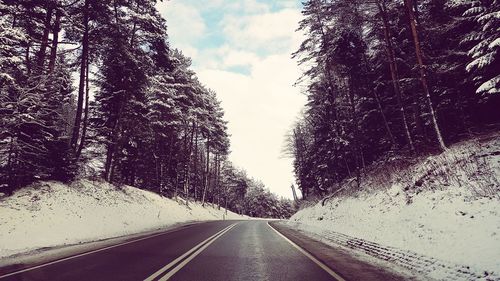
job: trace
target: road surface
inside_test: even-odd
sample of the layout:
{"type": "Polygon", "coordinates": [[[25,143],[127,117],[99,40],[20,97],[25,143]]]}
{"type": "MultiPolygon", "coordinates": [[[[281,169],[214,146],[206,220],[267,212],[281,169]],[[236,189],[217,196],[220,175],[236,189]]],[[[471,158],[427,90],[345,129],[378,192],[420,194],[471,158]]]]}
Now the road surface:
{"type": "Polygon", "coordinates": [[[144,280],[148,281],[169,280],[203,281],[218,280],[285,280],[289,281],[298,280],[343,280],[341,277],[269,226],[266,221],[218,221],[191,225],[161,234],[157,234],[148,238],[74,256],[32,268],[25,268],[21,265],[17,270],[9,273],[0,273],[0,280],[52,280],[121,280],[144,280]]]}

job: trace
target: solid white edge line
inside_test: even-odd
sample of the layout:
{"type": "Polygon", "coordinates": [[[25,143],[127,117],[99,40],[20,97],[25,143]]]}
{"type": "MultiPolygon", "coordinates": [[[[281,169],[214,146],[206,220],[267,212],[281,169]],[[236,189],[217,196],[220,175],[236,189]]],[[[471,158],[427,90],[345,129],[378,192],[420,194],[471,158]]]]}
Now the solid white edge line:
{"type": "Polygon", "coordinates": [[[267,221],[267,225],[280,236],[307,257],[337,280],[340,281],[346,281],[345,279],[336,273],[326,265],[322,262],[320,261],[305,250],[289,239],[270,225],[267,221]]]}
{"type": "MultiPolygon", "coordinates": [[[[29,271],[47,266],[68,260],[80,257],[99,252],[113,248],[133,243],[163,235],[179,231],[186,228],[179,228],[168,230],[164,232],[153,235],[122,243],[113,245],[98,249],[71,256],[42,264],[13,272],[6,274],[0,276],[0,279],[14,275],[29,271]]],[[[190,227],[191,225],[187,225],[190,227]]]]}
{"type": "Polygon", "coordinates": [[[236,224],[232,224],[229,228],[224,229],[223,233],[218,234],[215,238],[204,245],[199,249],[179,264],[165,275],[157,281],[166,281],[169,279],[180,270],[187,264],[214,242],[219,238],[232,229],[236,224]]]}
{"type": "MultiPolygon", "coordinates": [[[[198,244],[185,253],[174,260],[165,266],[161,268],[154,273],[150,276],[147,278],[143,280],[145,281],[151,281],[153,280],[162,274],[180,261],[188,256],[192,253],[199,247],[211,240],[213,238],[225,231],[236,225],[236,223],[231,225],[230,225],[214,234],[208,238],[198,244]]],[[[219,237],[215,238],[216,239],[219,237]]]]}

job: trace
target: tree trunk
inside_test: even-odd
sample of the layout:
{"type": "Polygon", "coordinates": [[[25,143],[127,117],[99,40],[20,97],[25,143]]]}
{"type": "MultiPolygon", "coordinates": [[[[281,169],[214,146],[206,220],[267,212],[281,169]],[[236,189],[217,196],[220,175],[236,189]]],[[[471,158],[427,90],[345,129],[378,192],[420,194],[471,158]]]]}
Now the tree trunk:
{"type": "Polygon", "coordinates": [[[190,136],[189,147],[188,151],[185,175],[184,186],[184,190],[186,198],[186,200],[189,196],[190,183],[191,161],[193,146],[195,130],[196,130],[196,124],[193,120],[192,124],[192,128],[190,136]]]}
{"type": "Polygon", "coordinates": [[[210,138],[208,135],[207,139],[206,152],[206,168],[204,182],[204,188],[202,198],[202,206],[204,206],[207,191],[209,183],[209,177],[210,169],[209,171],[210,149],[210,138]]]}
{"type": "Polygon", "coordinates": [[[84,32],[82,40],[82,54],[80,68],[80,74],[78,95],[77,104],[77,108],[71,141],[71,146],[76,149],[77,147],[78,138],[80,133],[80,129],[82,116],[85,83],[85,77],[87,61],[89,40],[89,0],[85,0],[83,11],[83,20],[84,32]]]}
{"type": "MultiPolygon", "coordinates": [[[[114,156],[111,160],[111,164],[110,167],[111,165],[109,176],[109,180],[107,181],[111,183],[113,181],[116,169],[116,165],[115,164],[116,159],[114,156]]],[[[114,155],[116,154],[116,150],[113,154],[114,155]]],[[[116,146],[115,147],[116,149],[116,146]]]]}
{"type": "Polygon", "coordinates": [[[381,15],[382,20],[384,28],[384,38],[386,45],[386,50],[390,68],[392,85],[397,98],[398,105],[402,118],[406,136],[411,151],[414,151],[414,144],[410,132],[405,111],[402,100],[402,95],[400,86],[399,81],[399,73],[395,55],[394,48],[392,43],[389,22],[387,16],[387,11],[385,6],[385,2],[379,2],[382,0],[378,0],[376,3],[378,8],[381,15]]]}
{"type": "Polygon", "coordinates": [[[351,125],[352,123],[353,137],[354,147],[354,151],[356,167],[356,181],[358,189],[361,185],[361,171],[365,168],[364,163],[364,157],[361,145],[360,144],[360,139],[359,120],[356,111],[356,90],[352,82],[354,79],[350,76],[346,78],[346,83],[348,92],[347,92],[350,105],[351,114],[352,120],[351,125]]]}
{"type": "Polygon", "coordinates": [[[118,12],[118,4],[116,0],[113,1],[114,12],[115,22],[115,26],[118,32],[118,34],[121,34],[120,29],[120,24],[119,24],[120,22],[118,12]]]}
{"type": "Polygon", "coordinates": [[[353,176],[352,175],[349,165],[347,161],[347,155],[344,155],[343,160],[344,158],[344,163],[345,163],[349,178],[353,176]]]}
{"type": "Polygon", "coordinates": [[[215,175],[215,183],[217,190],[217,202],[218,208],[220,211],[221,188],[220,190],[220,157],[217,153],[216,155],[216,163],[215,170],[216,168],[215,175]]]}
{"type": "Polygon", "coordinates": [[[31,75],[31,62],[30,55],[31,43],[29,40],[26,45],[25,55],[25,59],[27,74],[30,75],[31,75]]]}
{"type": "Polygon", "coordinates": [[[44,64],[45,64],[46,51],[48,47],[48,43],[50,30],[51,21],[52,19],[53,5],[52,1],[47,1],[46,4],[46,11],[44,23],[44,27],[42,36],[40,44],[40,48],[37,54],[36,62],[37,70],[36,68],[37,73],[43,73],[44,64]]]}
{"type": "Polygon", "coordinates": [[[187,187],[186,183],[187,179],[187,173],[189,160],[189,154],[188,150],[189,144],[188,145],[189,139],[189,124],[185,124],[184,129],[184,133],[183,148],[182,150],[184,154],[182,159],[181,160],[182,173],[181,175],[182,177],[180,182],[182,185],[182,192],[183,192],[185,196],[187,196],[186,187],[187,187]]]}
{"type": "Polygon", "coordinates": [[[227,217],[228,205],[227,192],[227,188],[223,189],[225,190],[225,214],[227,217]]]}
{"type": "Polygon", "coordinates": [[[87,130],[89,111],[89,62],[87,57],[86,73],[85,78],[85,103],[84,114],[83,125],[80,142],[78,148],[76,155],[76,159],[78,160],[84,147],[85,139],[87,130]]]}
{"type": "Polygon", "coordinates": [[[199,182],[198,169],[198,130],[195,130],[195,135],[194,139],[195,143],[195,147],[194,158],[195,156],[194,163],[194,174],[195,178],[194,185],[194,196],[195,202],[196,202],[198,198],[198,194],[197,194],[199,182]]]}
{"type": "Polygon", "coordinates": [[[131,47],[134,47],[135,39],[136,32],[137,28],[137,23],[134,21],[132,32],[131,39],[130,38],[130,43],[131,47]]]}
{"type": "Polygon", "coordinates": [[[107,148],[105,164],[104,175],[104,179],[109,182],[110,182],[110,175],[112,159],[113,158],[114,144],[110,143],[107,148]]]}
{"type": "Polygon", "coordinates": [[[353,131],[353,135],[354,151],[356,166],[356,171],[358,174],[361,167],[360,160],[361,154],[361,150],[359,142],[359,123],[356,112],[355,95],[355,91],[352,86],[351,81],[354,80],[350,77],[348,77],[345,85],[347,88],[347,93],[348,97],[351,116],[352,120],[351,124],[351,128],[353,131]]]}
{"type": "Polygon", "coordinates": [[[113,177],[114,169],[114,160],[118,147],[118,143],[121,126],[120,122],[121,120],[121,116],[124,106],[125,101],[122,95],[120,102],[119,108],[116,119],[112,128],[111,129],[111,138],[110,143],[108,147],[107,156],[105,166],[105,181],[111,182],[113,177]]]}
{"type": "Polygon", "coordinates": [[[437,117],[433,107],[432,100],[431,100],[429,87],[427,81],[425,67],[423,63],[422,53],[418,34],[417,29],[417,24],[415,15],[413,9],[413,4],[414,4],[412,0],[404,0],[409,16],[412,35],[415,47],[415,52],[419,71],[420,79],[424,92],[424,96],[427,102],[429,108],[429,112],[431,116],[431,119],[435,132],[440,149],[443,151],[448,150],[443,140],[441,132],[437,121],[437,117]]]}
{"type": "Polygon", "coordinates": [[[396,143],[395,139],[390,128],[385,114],[382,107],[380,98],[376,90],[373,90],[374,95],[377,103],[378,108],[383,120],[384,124],[385,127],[390,139],[392,145],[394,146],[396,143]]]}
{"type": "Polygon", "coordinates": [[[52,73],[54,69],[57,57],[58,42],[60,29],[60,24],[62,13],[61,9],[57,7],[56,11],[55,22],[54,22],[52,43],[51,48],[49,63],[49,73],[52,73]]]}
{"type": "Polygon", "coordinates": [[[7,192],[6,190],[7,195],[12,195],[16,187],[14,182],[15,178],[15,170],[13,162],[15,161],[14,158],[15,153],[14,148],[14,136],[10,136],[10,143],[9,148],[7,165],[8,177],[7,192]]]}
{"type": "Polygon", "coordinates": [[[295,202],[297,203],[298,202],[298,198],[296,192],[295,187],[292,183],[291,187],[293,195],[294,201],[295,202]]]}
{"type": "Polygon", "coordinates": [[[162,190],[161,191],[160,176],[160,161],[159,156],[155,153],[159,152],[159,142],[155,136],[154,143],[154,147],[153,156],[155,163],[155,170],[156,182],[158,190],[158,194],[162,195],[161,194],[162,190]]]}
{"type": "Polygon", "coordinates": [[[164,160],[163,162],[160,158],[160,174],[159,172],[160,178],[160,194],[164,194],[163,193],[165,187],[164,178],[164,165],[165,167],[164,160]]]}

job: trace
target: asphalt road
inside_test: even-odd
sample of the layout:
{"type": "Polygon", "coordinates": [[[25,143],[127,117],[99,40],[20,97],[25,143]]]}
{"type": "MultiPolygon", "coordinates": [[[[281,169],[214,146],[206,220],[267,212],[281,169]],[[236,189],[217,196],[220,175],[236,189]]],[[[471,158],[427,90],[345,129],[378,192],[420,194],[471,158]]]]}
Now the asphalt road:
{"type": "Polygon", "coordinates": [[[8,276],[0,274],[0,280],[69,280],[73,281],[84,280],[145,280],[149,281],[166,280],[187,280],[191,281],[230,280],[315,280],[343,280],[328,268],[297,247],[273,229],[264,221],[218,221],[191,225],[138,241],[87,254],[79,255],[26,270],[20,265],[17,273],[8,276]]]}

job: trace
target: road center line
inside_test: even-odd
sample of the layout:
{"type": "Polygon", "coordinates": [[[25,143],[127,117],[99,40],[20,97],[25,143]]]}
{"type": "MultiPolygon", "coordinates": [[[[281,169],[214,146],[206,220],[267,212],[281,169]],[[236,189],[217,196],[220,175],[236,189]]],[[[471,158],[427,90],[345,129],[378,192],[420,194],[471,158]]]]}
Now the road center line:
{"type": "Polygon", "coordinates": [[[267,221],[267,225],[280,236],[307,257],[338,281],[346,281],[345,279],[336,273],[332,270],[326,265],[313,256],[308,252],[289,239],[270,225],[267,221]]]}
{"type": "Polygon", "coordinates": [[[179,270],[200,253],[212,243],[217,239],[236,225],[238,223],[234,223],[216,233],[195,246],[188,251],[171,262],[157,271],[146,279],[143,281],[152,281],[162,274],[169,270],[171,267],[175,266],[171,271],[160,279],[161,281],[166,280],[169,278],[179,270]]]}

